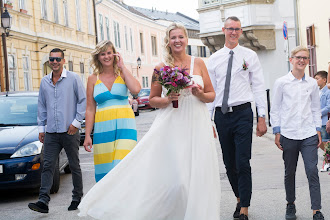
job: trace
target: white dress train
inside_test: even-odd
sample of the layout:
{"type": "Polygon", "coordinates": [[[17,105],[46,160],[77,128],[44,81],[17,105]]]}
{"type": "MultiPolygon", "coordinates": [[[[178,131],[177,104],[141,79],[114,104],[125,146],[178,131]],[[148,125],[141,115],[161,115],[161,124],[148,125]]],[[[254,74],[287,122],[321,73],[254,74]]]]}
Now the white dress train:
{"type": "MultiPolygon", "coordinates": [[[[181,92],[179,99],[179,106],[176,110],[172,105],[160,110],[150,129],[131,152],[110,172],[96,184],[92,188],[84,197],[78,207],[80,211],[79,216],[90,216],[97,219],[122,220],[220,220],[220,180],[217,154],[209,114],[206,105],[193,95],[188,88],[181,92]]],[[[194,82],[203,86],[202,76],[193,75],[194,82]]],[[[190,71],[192,75],[194,62],[193,56],[190,71]]]]}

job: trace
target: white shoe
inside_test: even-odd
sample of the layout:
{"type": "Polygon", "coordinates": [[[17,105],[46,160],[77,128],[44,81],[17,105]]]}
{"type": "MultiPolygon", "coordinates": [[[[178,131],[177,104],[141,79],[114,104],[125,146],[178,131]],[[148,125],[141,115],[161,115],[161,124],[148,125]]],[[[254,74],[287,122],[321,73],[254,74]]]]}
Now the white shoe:
{"type": "Polygon", "coordinates": [[[323,168],[320,169],[320,172],[325,172],[329,171],[330,167],[330,163],[326,163],[323,167],[323,168]]]}

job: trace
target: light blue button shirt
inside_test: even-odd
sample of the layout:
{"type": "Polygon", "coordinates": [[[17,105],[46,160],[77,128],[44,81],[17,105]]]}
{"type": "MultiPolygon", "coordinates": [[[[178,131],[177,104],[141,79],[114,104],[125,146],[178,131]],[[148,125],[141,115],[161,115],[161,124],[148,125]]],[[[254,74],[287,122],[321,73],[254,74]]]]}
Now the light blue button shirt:
{"type": "Polygon", "coordinates": [[[62,133],[67,132],[70,125],[80,128],[81,127],[81,123],[85,116],[86,106],[86,94],[84,86],[79,76],[75,73],[63,69],[61,76],[55,85],[52,83],[52,72],[44,77],[41,81],[38,100],[38,125],[39,133],[47,132],[50,133],[62,133]]]}

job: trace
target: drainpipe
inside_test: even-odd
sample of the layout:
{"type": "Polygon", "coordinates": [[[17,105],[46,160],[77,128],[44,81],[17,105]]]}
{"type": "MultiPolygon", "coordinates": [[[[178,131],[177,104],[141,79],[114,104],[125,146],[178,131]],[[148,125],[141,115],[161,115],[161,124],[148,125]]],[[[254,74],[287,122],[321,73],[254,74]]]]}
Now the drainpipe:
{"type": "Polygon", "coordinates": [[[297,1],[299,0],[295,0],[293,1],[294,3],[294,13],[295,29],[295,34],[296,46],[300,45],[299,27],[298,12],[298,8],[297,1]]]}
{"type": "Polygon", "coordinates": [[[98,42],[98,38],[97,23],[97,18],[96,9],[96,5],[102,2],[102,0],[101,0],[97,2],[94,1],[96,0],[93,0],[94,14],[94,19],[95,33],[96,45],[98,42]]]}

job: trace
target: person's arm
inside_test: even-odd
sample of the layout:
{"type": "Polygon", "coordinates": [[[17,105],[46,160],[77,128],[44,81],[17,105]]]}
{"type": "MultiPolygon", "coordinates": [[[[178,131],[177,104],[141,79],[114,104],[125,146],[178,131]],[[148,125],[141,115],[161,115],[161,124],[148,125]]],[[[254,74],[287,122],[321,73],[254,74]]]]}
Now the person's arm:
{"type": "Polygon", "coordinates": [[[322,117],[323,116],[327,116],[330,111],[330,90],[328,90],[325,95],[326,97],[326,104],[321,110],[322,117]]]}
{"type": "MultiPolygon", "coordinates": [[[[154,71],[152,76],[151,89],[149,97],[149,102],[152,107],[157,108],[164,108],[168,106],[172,101],[178,100],[179,94],[175,93],[172,93],[167,96],[163,97],[161,96],[162,92],[162,85],[160,84],[158,79],[159,75],[156,71],[154,71]]],[[[165,65],[163,63],[159,63],[155,68],[157,71],[161,70],[159,69],[165,65]]]]}
{"type": "Polygon", "coordinates": [[[266,108],[266,93],[264,85],[264,78],[262,68],[256,53],[254,53],[254,55],[252,59],[252,63],[250,66],[250,73],[252,86],[252,90],[257,108],[258,114],[258,121],[256,131],[256,135],[260,137],[260,136],[264,135],[267,131],[267,128],[265,120],[266,108]]]}
{"type": "Polygon", "coordinates": [[[46,100],[44,96],[43,85],[43,80],[42,80],[40,85],[38,99],[38,114],[37,119],[39,135],[39,140],[42,144],[44,141],[45,131],[45,127],[47,123],[47,113],[46,100]]]}
{"type": "MultiPolygon", "coordinates": [[[[72,123],[73,126],[78,129],[81,127],[81,124],[84,118],[85,118],[86,104],[86,93],[85,88],[80,78],[76,73],[75,76],[75,92],[77,100],[77,110],[75,118],[72,123]]],[[[76,132],[74,131],[73,131],[74,133],[76,132]]],[[[70,131],[70,128],[69,129],[70,131]]]]}
{"type": "MultiPolygon", "coordinates": [[[[216,90],[217,86],[216,75],[214,70],[211,66],[212,62],[211,58],[209,58],[208,63],[207,69],[211,84],[214,89],[215,93],[215,97],[216,97],[216,90]]],[[[206,104],[209,111],[211,120],[213,120],[215,108],[215,99],[211,102],[206,104]]]]}
{"type": "Polygon", "coordinates": [[[281,122],[280,117],[281,111],[280,113],[282,103],[283,101],[283,92],[282,86],[280,80],[276,80],[276,81],[273,88],[273,97],[271,106],[270,117],[270,121],[273,128],[273,132],[275,135],[275,143],[277,147],[281,150],[283,150],[282,146],[280,144],[280,135],[281,129],[280,131],[281,126],[281,122]]]}
{"type": "Polygon", "coordinates": [[[255,101],[259,116],[265,115],[266,111],[266,92],[264,84],[264,77],[262,69],[260,62],[256,53],[255,52],[252,58],[252,62],[248,69],[251,77],[252,91],[253,92],[255,101]]]}
{"type": "Polygon", "coordinates": [[[140,92],[141,88],[141,86],[139,82],[131,73],[126,67],[124,64],[122,56],[118,53],[116,55],[118,59],[117,67],[121,70],[122,76],[124,80],[127,87],[132,94],[136,95],[140,92]]]}
{"type": "Polygon", "coordinates": [[[322,121],[321,116],[320,101],[319,94],[319,90],[316,81],[313,81],[313,85],[310,100],[311,98],[311,110],[313,117],[314,124],[315,126],[317,131],[320,131],[321,129],[322,121]]]}
{"type": "Polygon", "coordinates": [[[207,103],[213,102],[215,98],[215,94],[209,75],[207,69],[203,60],[199,58],[196,58],[195,60],[196,64],[200,69],[204,84],[204,88],[200,87],[202,86],[197,86],[192,88],[192,94],[199,98],[202,102],[207,103]]]}
{"type": "Polygon", "coordinates": [[[87,90],[86,94],[87,98],[86,112],[85,117],[85,140],[83,145],[86,151],[87,151],[91,152],[92,144],[92,140],[90,135],[92,131],[94,125],[95,119],[96,107],[96,103],[93,96],[94,86],[96,82],[97,78],[98,77],[94,74],[93,74],[89,76],[87,84],[87,90]]]}

